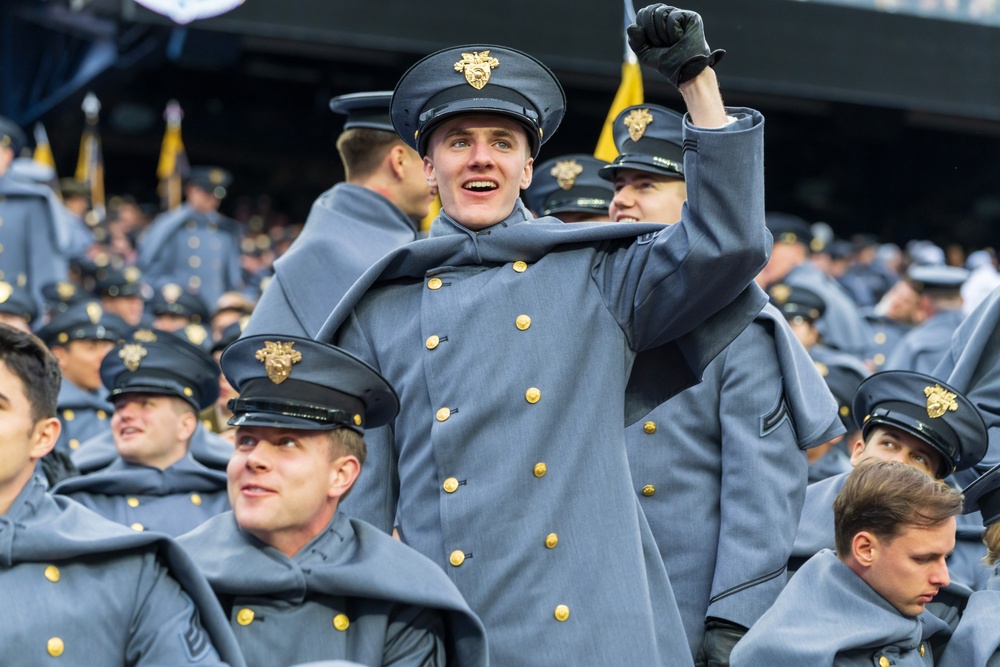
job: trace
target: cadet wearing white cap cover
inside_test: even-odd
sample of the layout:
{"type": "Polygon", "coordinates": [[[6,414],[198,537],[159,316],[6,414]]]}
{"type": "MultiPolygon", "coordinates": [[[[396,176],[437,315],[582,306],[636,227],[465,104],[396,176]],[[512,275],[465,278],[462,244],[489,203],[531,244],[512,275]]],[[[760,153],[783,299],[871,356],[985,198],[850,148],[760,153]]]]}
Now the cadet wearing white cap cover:
{"type": "Polygon", "coordinates": [[[509,48],[480,43],[447,49],[420,60],[400,80],[393,95],[392,116],[398,134],[424,156],[425,174],[440,193],[444,212],[433,222],[429,237],[389,254],[364,275],[333,312],[318,339],[335,340],[376,367],[400,390],[402,408],[392,431],[369,443],[372,465],[346,506],[389,531],[398,512],[401,538],[441,565],[486,623],[492,662],[505,665],[689,663],[693,662],[666,573],[631,486],[622,427],[698,378],[710,359],[745,328],[767,300],[756,286],[746,287],[763,264],[769,240],[763,224],[762,117],[749,109],[724,109],[711,65],[719,57],[706,44],[699,15],[657,4],[643,9],[629,34],[635,51],[681,87],[687,104],[685,169],[690,183],[717,182],[721,187],[694,188],[682,221],[669,229],[656,224],[561,223],[552,218],[533,219],[517,196],[531,182],[534,156],[559,125],[566,102],[555,75],[534,58],[509,48]]]}

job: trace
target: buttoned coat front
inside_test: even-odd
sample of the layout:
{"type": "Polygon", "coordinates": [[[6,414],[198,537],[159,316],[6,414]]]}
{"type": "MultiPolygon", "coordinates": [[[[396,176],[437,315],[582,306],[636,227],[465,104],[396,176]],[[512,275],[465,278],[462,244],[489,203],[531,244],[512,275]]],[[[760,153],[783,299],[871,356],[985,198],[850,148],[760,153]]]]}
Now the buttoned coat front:
{"type": "Polygon", "coordinates": [[[686,127],[685,169],[689,197],[681,222],[668,228],[653,224],[563,224],[551,218],[536,220],[519,204],[505,221],[474,233],[441,214],[429,236],[383,258],[354,286],[323,327],[318,339],[335,341],[372,364],[395,386],[402,406],[393,428],[366,432],[370,459],[344,509],[389,531],[397,517],[403,539],[444,568],[487,627],[493,664],[690,664],[692,659],[665,569],[631,486],[622,425],[699,379],[707,363],[742,331],[764,305],[763,293],[750,282],[764,264],[771,241],[763,223],[762,119],[755,111],[729,110],[739,119],[720,131],[686,127]],[[651,357],[634,368],[637,353],[651,357]]]}
{"type": "Polygon", "coordinates": [[[302,232],[288,251],[275,264],[275,272],[243,332],[244,336],[262,333],[278,333],[308,337],[315,336],[334,307],[353,284],[368,268],[387,253],[418,238],[415,223],[384,196],[359,185],[340,183],[321,195],[313,205],[302,232]]]}
{"type": "Polygon", "coordinates": [[[785,585],[785,571],[805,493],[807,475],[806,448],[817,446],[843,433],[835,401],[818,371],[778,310],[769,304],[752,324],[708,366],[703,382],[678,394],[625,431],[634,488],[667,569],[693,653],[702,641],[706,615],[750,627],[773,602],[785,585]]]}
{"type": "Polygon", "coordinates": [[[329,525],[291,558],[242,531],[230,511],[217,517],[179,540],[198,564],[225,605],[236,637],[250,666],[271,667],[324,659],[343,659],[367,665],[397,665],[401,667],[484,667],[487,663],[486,635],[481,623],[446,576],[428,559],[369,525],[337,512],[329,525]]]}
{"type": "Polygon", "coordinates": [[[184,458],[163,470],[147,466],[128,463],[119,458],[106,468],[86,475],[65,480],[53,488],[53,493],[68,496],[106,518],[138,531],[151,530],[175,537],[192,530],[214,516],[229,509],[226,474],[200,464],[188,453],[184,458]]]}
{"type": "Polygon", "coordinates": [[[238,645],[209,586],[185,552],[173,540],[156,533],[137,533],[112,523],[67,498],[49,495],[38,481],[30,481],[5,515],[0,515],[0,585],[5,601],[0,607],[0,641],[3,664],[121,667],[198,665],[204,667],[244,664],[238,645]]]}

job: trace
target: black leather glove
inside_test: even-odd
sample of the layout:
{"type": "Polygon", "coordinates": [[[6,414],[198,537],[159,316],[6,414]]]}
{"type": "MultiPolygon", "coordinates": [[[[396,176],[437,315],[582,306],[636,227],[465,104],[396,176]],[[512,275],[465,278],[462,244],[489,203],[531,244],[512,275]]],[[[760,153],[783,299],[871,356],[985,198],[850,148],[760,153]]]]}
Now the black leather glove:
{"type": "Polygon", "coordinates": [[[706,623],[706,631],[702,641],[695,661],[696,667],[729,667],[729,656],[737,642],[746,634],[747,629],[739,625],[717,618],[707,618],[706,623]]]}
{"type": "Polygon", "coordinates": [[[698,13],[662,4],[655,4],[643,8],[637,13],[636,22],[627,28],[629,45],[642,63],[654,67],[676,87],[696,76],[708,66],[714,66],[726,52],[722,50],[711,51],[705,39],[702,19],[698,13]]]}

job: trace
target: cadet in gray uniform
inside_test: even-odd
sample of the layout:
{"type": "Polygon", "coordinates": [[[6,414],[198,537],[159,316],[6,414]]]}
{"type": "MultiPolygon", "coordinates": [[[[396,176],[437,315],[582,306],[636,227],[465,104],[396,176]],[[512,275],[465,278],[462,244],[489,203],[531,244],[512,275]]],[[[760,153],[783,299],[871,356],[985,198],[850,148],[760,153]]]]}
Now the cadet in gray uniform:
{"type": "Polygon", "coordinates": [[[54,446],[61,425],[55,416],[60,377],[57,361],[34,336],[0,325],[0,414],[3,427],[0,436],[0,537],[0,584],[5,602],[0,609],[0,638],[4,664],[52,664],[116,666],[244,665],[239,649],[213,594],[189,557],[169,537],[153,533],[138,534],[102,518],[74,502],[48,494],[33,474],[37,461],[54,446]]]}
{"type": "Polygon", "coordinates": [[[290,248],[275,264],[275,274],[262,295],[244,334],[279,332],[309,337],[315,336],[328,314],[360,275],[385,254],[417,238],[419,220],[427,214],[435,193],[426,181],[420,156],[396,135],[389,114],[390,91],[345,94],[331,100],[330,105],[335,112],[347,115],[343,131],[336,141],[346,179],[321,195],[314,203],[302,232],[290,248]]]}
{"type": "MultiPolygon", "coordinates": [[[[862,434],[851,449],[851,464],[855,465],[868,458],[900,462],[917,468],[930,476],[943,479],[955,471],[970,469],[981,461],[986,452],[986,429],[981,415],[971,401],[955,388],[932,377],[907,371],[885,371],[871,376],[862,383],[855,398],[853,412],[862,434]]],[[[847,478],[845,473],[811,484],[808,488],[790,564],[792,570],[822,549],[834,547],[832,504],[847,478]]],[[[952,558],[953,564],[962,566],[952,572],[956,581],[967,586],[976,586],[983,577],[975,562],[982,554],[982,547],[962,539],[952,558]]]]}
{"type": "Polygon", "coordinates": [[[110,431],[109,420],[113,407],[108,400],[108,393],[101,380],[101,364],[105,356],[126,333],[129,327],[120,317],[104,311],[97,300],[80,301],[59,314],[38,331],[38,336],[46,343],[59,361],[63,377],[58,402],[59,416],[63,426],[55,449],[66,454],[79,448],[82,442],[110,431]]]}
{"type": "Polygon", "coordinates": [[[378,429],[369,444],[371,466],[345,507],[389,532],[397,515],[402,539],[443,567],[487,626],[492,663],[505,665],[691,663],[691,654],[665,569],[631,486],[622,427],[697,380],[710,360],[751,322],[767,300],[751,279],[763,265],[769,240],[763,224],[762,117],[749,109],[724,109],[712,65],[718,56],[706,44],[699,15],[656,4],[641,10],[629,34],[635,51],[680,87],[687,103],[685,172],[690,183],[716,182],[725,186],[696,188],[678,225],[582,223],[567,225],[553,218],[534,219],[517,197],[531,182],[533,157],[558,126],[565,108],[563,92],[551,71],[530,56],[506,47],[477,44],[446,49],[418,61],[400,80],[393,95],[392,114],[397,132],[423,156],[427,176],[444,203],[428,238],[391,253],[366,273],[335,309],[317,338],[336,340],[381,371],[401,391],[402,408],[391,430],[378,429]]]}
{"type": "Polygon", "coordinates": [[[38,315],[38,304],[29,292],[16,284],[0,280],[0,323],[27,332],[31,332],[31,324],[38,315]]]}
{"type": "Polygon", "coordinates": [[[541,163],[534,171],[531,184],[523,193],[524,202],[536,217],[551,216],[568,223],[581,222],[610,222],[608,211],[614,193],[610,185],[599,175],[599,171],[609,163],[589,155],[581,154],[571,154],[554,158],[541,163]]]}
{"type": "Polygon", "coordinates": [[[231,402],[237,447],[228,469],[229,491],[233,511],[222,514],[180,540],[206,575],[225,607],[248,664],[268,667],[324,659],[344,659],[368,665],[471,666],[487,664],[486,638],[482,625],[454,586],[433,562],[363,521],[347,517],[338,510],[339,501],[350,492],[365,459],[364,429],[389,423],[399,409],[394,389],[366,363],[335,347],[296,337],[264,335],[241,338],[223,352],[221,367],[241,396],[231,402]]]}
{"type": "MultiPolygon", "coordinates": [[[[785,585],[785,570],[806,488],[806,449],[830,441],[843,433],[833,398],[815,366],[778,311],[770,305],[705,370],[703,381],[665,402],[626,430],[626,443],[633,484],[671,580],[696,664],[725,665],[733,645],[771,604],[785,585]]],[[[610,211],[615,220],[677,222],[686,196],[683,161],[683,118],[673,110],[646,104],[625,108],[612,125],[619,156],[599,173],[615,186],[610,211]]]]}
{"type": "Polygon", "coordinates": [[[961,492],[904,464],[872,460],[858,465],[848,478],[834,504],[836,551],[823,550],[806,562],[771,607],[731,653],[731,667],[796,667],[811,665],[900,667],[934,665],[933,651],[940,648],[951,633],[948,625],[925,608],[950,581],[945,558],[955,544],[956,515],[963,509],[961,492]]]}
{"type": "Polygon", "coordinates": [[[240,262],[240,245],[242,230],[238,222],[217,212],[232,179],[230,173],[217,167],[193,167],[185,184],[185,203],[176,209],[163,214],[154,220],[139,241],[137,264],[148,282],[156,289],[168,283],[177,284],[200,295],[205,304],[214,304],[223,293],[244,288],[240,262]]]}
{"type": "Polygon", "coordinates": [[[111,430],[118,457],[105,469],[62,482],[54,488],[54,493],[66,495],[108,518],[138,531],[153,530],[175,536],[190,530],[229,507],[224,473],[208,468],[196,461],[189,451],[190,440],[199,426],[198,411],[212,404],[218,394],[218,367],[208,354],[167,333],[161,333],[155,341],[121,343],[109,352],[101,366],[101,377],[114,405],[111,430]]]}
{"type": "Polygon", "coordinates": [[[981,516],[986,531],[983,539],[988,551],[985,561],[989,568],[990,576],[986,587],[973,593],[962,613],[962,617],[940,660],[936,663],[941,667],[997,667],[1000,663],[1000,600],[1000,466],[995,466],[964,488],[964,513],[981,516]]]}
{"type": "Polygon", "coordinates": [[[70,232],[66,213],[50,187],[15,179],[7,172],[11,162],[28,143],[21,129],[7,118],[0,116],[0,219],[3,223],[0,227],[0,279],[25,287],[33,296],[40,312],[44,303],[41,290],[45,284],[68,279],[68,260],[66,252],[70,244],[70,232]]]}
{"type": "Polygon", "coordinates": [[[906,273],[909,281],[920,296],[922,310],[926,319],[902,337],[888,357],[884,367],[888,370],[910,370],[923,373],[931,373],[946,354],[953,335],[963,320],[961,288],[969,273],[966,269],[947,266],[928,266],[912,265],[906,273]]]}

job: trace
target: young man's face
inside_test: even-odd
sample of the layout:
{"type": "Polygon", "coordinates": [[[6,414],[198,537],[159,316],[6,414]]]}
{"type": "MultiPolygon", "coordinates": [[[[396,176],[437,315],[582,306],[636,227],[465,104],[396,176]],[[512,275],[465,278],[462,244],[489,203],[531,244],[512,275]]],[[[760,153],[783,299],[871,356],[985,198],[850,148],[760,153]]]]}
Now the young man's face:
{"type": "Polygon", "coordinates": [[[444,211],[463,226],[472,230],[479,230],[497,223],[506,218],[512,211],[521,190],[531,184],[533,160],[530,156],[530,147],[525,130],[515,121],[497,115],[470,115],[457,117],[443,123],[433,131],[424,160],[425,175],[429,184],[438,189],[444,211]]]}
{"type": "Polygon", "coordinates": [[[956,539],[956,519],[951,517],[939,525],[929,527],[907,526],[902,533],[888,542],[873,536],[873,551],[871,564],[863,578],[870,586],[903,615],[912,617],[921,614],[940,589],[950,583],[948,571],[945,560],[954,548],[956,539]]]}
{"type": "Polygon", "coordinates": [[[142,298],[138,296],[121,296],[117,297],[104,297],[102,300],[102,306],[106,312],[111,313],[120,317],[132,326],[138,326],[141,321],[144,311],[144,302],[142,298]]]}
{"type": "Polygon", "coordinates": [[[188,442],[196,426],[197,419],[183,404],[181,399],[166,395],[135,392],[123,394],[114,399],[115,409],[111,419],[112,434],[118,454],[127,462],[165,469],[186,455],[188,442]]]}
{"type": "Polygon", "coordinates": [[[396,204],[409,218],[418,220],[426,217],[437,193],[436,189],[431,187],[427,182],[422,159],[416,151],[404,144],[400,144],[403,178],[399,198],[396,204]]]}
{"type": "Polygon", "coordinates": [[[867,440],[859,440],[855,443],[850,460],[853,467],[863,460],[873,458],[884,461],[902,463],[920,470],[935,479],[941,464],[941,456],[929,443],[899,429],[880,426],[871,431],[867,440]]]}
{"type": "MultiPolygon", "coordinates": [[[[0,501],[11,501],[20,491],[33,473],[36,460],[47,453],[54,443],[54,438],[49,442],[43,442],[40,433],[40,421],[37,425],[31,417],[31,406],[25,392],[25,386],[18,376],[11,372],[5,363],[0,362],[0,501]]],[[[3,507],[0,514],[5,513],[7,508],[3,507]]]]}
{"type": "Polygon", "coordinates": [[[53,346],[52,351],[59,361],[64,378],[78,387],[87,391],[95,391],[102,386],[100,371],[101,363],[108,352],[115,346],[114,342],[106,340],[73,340],[62,346],[53,346]]]}
{"type": "Polygon", "coordinates": [[[360,469],[359,464],[345,472],[345,460],[358,461],[354,456],[331,456],[330,432],[251,426],[237,428],[235,451],[227,467],[229,499],[237,522],[243,530],[289,556],[293,555],[321,532],[332,519],[339,499],[350,487],[360,469]]]}
{"type": "Polygon", "coordinates": [[[613,222],[658,222],[666,224],[674,224],[681,220],[682,207],[687,198],[685,181],[683,179],[627,168],[619,170],[614,185],[615,194],[609,209],[609,216],[613,222]]]}

